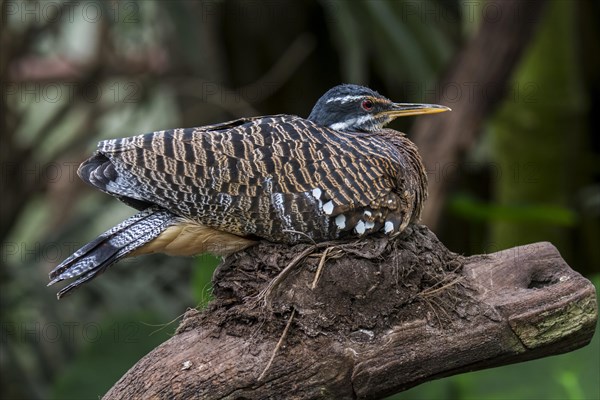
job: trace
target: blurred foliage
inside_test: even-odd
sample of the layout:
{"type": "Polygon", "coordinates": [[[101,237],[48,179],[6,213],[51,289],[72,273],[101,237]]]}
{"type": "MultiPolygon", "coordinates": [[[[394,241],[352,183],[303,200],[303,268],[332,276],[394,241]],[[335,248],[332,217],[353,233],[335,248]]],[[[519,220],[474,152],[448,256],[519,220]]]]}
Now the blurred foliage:
{"type": "MultiPolygon", "coordinates": [[[[268,1],[41,1],[2,1],[0,77],[3,91],[0,122],[1,185],[0,336],[0,398],[97,398],[144,354],[171,335],[186,307],[202,307],[211,299],[210,278],[219,260],[206,255],[194,260],[156,255],[123,261],[99,279],[60,302],[55,301],[55,289],[45,288],[48,270],[92,238],[134,212],[117,201],[83,186],[76,176],[76,167],[93,149],[98,140],[175,127],[198,126],[244,116],[278,113],[307,115],[316,99],[327,89],[340,82],[364,83],[397,100],[419,102],[438,90],[435,83],[452,64],[452,59],[477,31],[480,19],[488,15],[485,1],[448,0],[268,1]]],[[[600,256],[600,124],[597,118],[600,105],[600,5],[594,1],[569,2],[552,0],[536,36],[513,79],[506,101],[481,135],[481,140],[460,166],[438,234],[451,249],[464,253],[478,253],[535,240],[553,240],[574,268],[589,275],[599,272],[600,256]],[[523,101],[532,92],[522,91],[529,82],[541,88],[532,102],[523,101]]],[[[466,399],[598,398],[600,347],[597,334],[591,346],[566,355],[444,379],[416,387],[397,398],[466,399]]],[[[411,118],[394,122],[393,127],[410,131],[411,118]]]]}
{"type": "Polygon", "coordinates": [[[373,63],[373,68],[379,73],[386,83],[421,82],[433,83],[437,75],[450,59],[460,38],[460,25],[456,23],[460,20],[459,2],[440,2],[425,0],[420,2],[406,1],[351,1],[339,0],[324,2],[328,11],[330,25],[335,36],[341,60],[340,64],[345,80],[352,82],[369,82],[369,63],[373,63]],[[423,15],[438,15],[434,24],[423,15]]]}
{"type": "MultiPolygon", "coordinates": [[[[533,89],[530,94],[508,99],[490,124],[495,141],[494,151],[500,170],[507,171],[513,166],[526,166],[519,175],[503,174],[495,179],[496,200],[503,205],[526,204],[532,214],[542,206],[536,204],[551,201],[555,208],[576,208],[576,190],[589,182],[589,171],[584,163],[577,163],[575,159],[591,157],[585,145],[586,129],[582,116],[587,112],[588,102],[585,92],[581,90],[583,80],[580,60],[576,56],[576,30],[575,9],[568,2],[554,2],[548,9],[529,52],[524,58],[514,77],[514,86],[521,88],[531,85],[533,89]]],[[[527,230],[529,221],[498,220],[493,226],[492,239],[501,248],[510,247],[515,244],[547,240],[570,253],[563,256],[573,259],[573,248],[567,245],[569,230],[562,228],[560,223],[548,224],[527,230]]],[[[554,212],[547,215],[556,217],[560,213],[554,212]]]]}
{"type": "Polygon", "coordinates": [[[170,325],[164,325],[157,320],[154,314],[127,315],[110,315],[110,319],[83,331],[88,340],[82,347],[74,359],[54,383],[50,397],[56,399],[71,399],[78,400],[88,398],[97,398],[103,395],[132,365],[158,345],[171,336],[167,333],[173,329],[170,325]]]}
{"type": "Polygon", "coordinates": [[[467,195],[463,195],[456,193],[449,202],[448,206],[450,211],[456,214],[472,220],[493,221],[528,223],[538,223],[547,224],[553,226],[558,226],[573,227],[577,222],[577,214],[569,208],[553,205],[547,205],[513,204],[503,205],[480,201],[467,195]]]}

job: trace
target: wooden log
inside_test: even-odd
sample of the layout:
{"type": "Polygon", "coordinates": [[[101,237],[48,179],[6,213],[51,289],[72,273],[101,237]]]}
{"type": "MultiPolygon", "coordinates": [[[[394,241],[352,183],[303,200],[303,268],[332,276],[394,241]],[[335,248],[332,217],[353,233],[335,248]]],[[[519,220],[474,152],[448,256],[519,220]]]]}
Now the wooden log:
{"type": "Polygon", "coordinates": [[[122,377],[106,395],[104,399],[145,398],[299,398],[380,398],[437,378],[566,352],[587,345],[593,336],[597,317],[596,290],[591,283],[569,267],[549,242],[517,247],[488,255],[462,257],[447,250],[425,226],[413,226],[402,239],[368,238],[358,242],[288,246],[264,243],[227,258],[214,274],[214,300],[205,311],[188,310],[176,335],[144,357],[122,377]],[[276,284],[269,286],[277,275],[276,284]]]}

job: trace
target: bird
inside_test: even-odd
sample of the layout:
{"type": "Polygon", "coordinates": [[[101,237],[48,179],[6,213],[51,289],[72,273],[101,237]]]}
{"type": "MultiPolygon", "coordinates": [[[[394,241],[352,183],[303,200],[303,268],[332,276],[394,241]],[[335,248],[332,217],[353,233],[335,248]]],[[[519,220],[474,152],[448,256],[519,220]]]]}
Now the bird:
{"type": "Polygon", "coordinates": [[[341,84],[330,89],[318,100],[307,118],[284,114],[244,118],[202,127],[163,130],[136,136],[100,141],[94,154],[80,165],[77,172],[83,181],[140,211],[104,233],[78,250],[50,272],[48,286],[66,280],[73,280],[56,294],[59,299],[97,276],[122,258],[154,253],[183,256],[191,256],[208,253],[224,257],[254,245],[261,240],[291,245],[362,237],[372,234],[397,236],[412,222],[418,221],[427,195],[427,175],[416,147],[403,133],[384,127],[397,117],[450,111],[449,107],[433,104],[395,103],[370,88],[353,84],[341,84]]]}

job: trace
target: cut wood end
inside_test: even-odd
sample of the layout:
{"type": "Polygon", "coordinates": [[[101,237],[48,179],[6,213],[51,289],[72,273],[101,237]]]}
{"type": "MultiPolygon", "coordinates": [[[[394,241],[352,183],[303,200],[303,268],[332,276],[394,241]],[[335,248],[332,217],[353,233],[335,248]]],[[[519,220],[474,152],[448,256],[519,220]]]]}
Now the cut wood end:
{"type": "MultiPolygon", "coordinates": [[[[509,323],[513,331],[527,348],[531,349],[552,344],[563,340],[578,331],[595,330],[598,316],[598,308],[595,289],[592,283],[582,278],[578,290],[570,295],[559,298],[552,298],[555,291],[549,292],[549,300],[556,300],[552,303],[546,304],[534,310],[510,317],[509,323]]],[[[591,339],[593,334],[589,334],[587,344],[591,339]]]]}
{"type": "Polygon", "coordinates": [[[555,246],[548,242],[540,242],[504,250],[485,256],[476,256],[468,258],[465,272],[479,287],[479,299],[495,308],[507,319],[512,330],[526,348],[531,349],[547,346],[563,341],[576,332],[588,332],[587,341],[579,344],[581,347],[591,340],[598,319],[598,308],[595,288],[591,282],[569,267],[555,246]]]}

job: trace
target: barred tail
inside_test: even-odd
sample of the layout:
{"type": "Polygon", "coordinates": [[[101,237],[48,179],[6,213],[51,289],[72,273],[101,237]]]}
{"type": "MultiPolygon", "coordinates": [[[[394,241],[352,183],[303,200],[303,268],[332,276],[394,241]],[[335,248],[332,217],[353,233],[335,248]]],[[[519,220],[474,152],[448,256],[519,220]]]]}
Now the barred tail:
{"type": "Polygon", "coordinates": [[[113,264],[155,238],[176,221],[175,215],[163,209],[156,207],[150,207],[138,213],[112,228],[78,250],[54,269],[49,275],[51,281],[48,286],[66,279],[79,278],[62,289],[56,294],[59,299],[86,282],[94,278],[113,264]]]}

